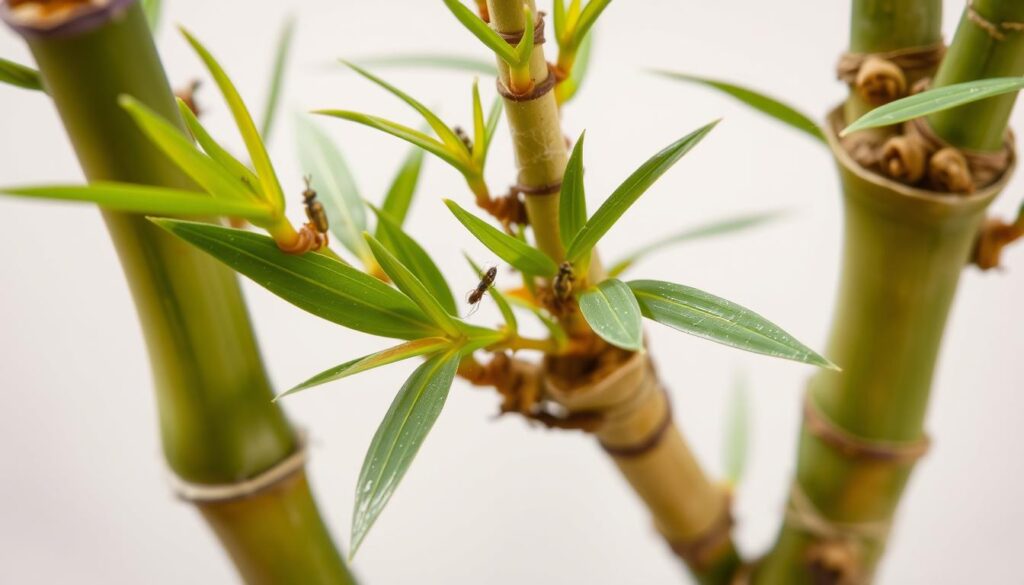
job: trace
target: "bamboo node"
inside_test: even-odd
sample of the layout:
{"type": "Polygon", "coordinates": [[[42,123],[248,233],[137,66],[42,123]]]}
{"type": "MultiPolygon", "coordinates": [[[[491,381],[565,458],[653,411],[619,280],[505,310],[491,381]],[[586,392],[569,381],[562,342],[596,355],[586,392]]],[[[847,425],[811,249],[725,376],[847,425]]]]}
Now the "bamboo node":
{"type": "Polygon", "coordinates": [[[543,80],[538,83],[534,83],[532,88],[522,93],[513,92],[499,77],[496,81],[497,92],[504,98],[513,102],[526,102],[538,99],[546,95],[555,87],[557,80],[557,76],[553,66],[549,62],[548,67],[548,75],[543,80]]]}
{"type": "MultiPolygon", "coordinates": [[[[897,89],[903,84],[898,97],[904,95],[909,80],[922,75],[927,75],[938,66],[945,54],[947,46],[940,40],[933,44],[915,47],[909,47],[892,51],[868,54],[847,52],[841,55],[836,67],[837,78],[859,91],[861,79],[874,89],[881,89],[881,95],[887,95],[890,89],[897,89]]],[[[870,103],[877,104],[866,97],[870,103]]]]}
{"type": "Polygon", "coordinates": [[[172,471],[168,471],[168,480],[172,490],[179,499],[196,504],[213,504],[239,500],[254,497],[271,489],[304,470],[308,457],[308,442],[305,432],[300,432],[297,436],[297,443],[295,451],[272,467],[251,478],[228,484],[211,484],[193,483],[183,479],[172,471]]]}
{"type": "MultiPolygon", "coordinates": [[[[534,32],[534,46],[545,44],[545,12],[539,11],[535,19],[534,32]]],[[[496,31],[498,35],[511,45],[518,45],[521,41],[525,32],[521,30],[517,32],[504,32],[496,31]]]]}
{"type": "Polygon", "coordinates": [[[993,39],[1000,42],[1006,40],[1007,36],[1006,33],[1021,32],[1024,28],[1024,22],[1018,22],[1008,21],[997,23],[991,21],[980,14],[974,7],[974,0],[968,0],[967,4],[966,13],[968,20],[980,28],[993,39]]]}
{"type": "Polygon", "coordinates": [[[863,62],[858,71],[853,85],[856,92],[868,103],[876,106],[884,104],[904,96],[907,90],[907,79],[902,69],[891,61],[872,55],[863,62]]]}
{"type": "Polygon", "coordinates": [[[1024,236],[1024,222],[1019,221],[1009,224],[998,218],[988,218],[981,227],[972,256],[972,262],[984,271],[1001,267],[1001,256],[1004,248],[1024,236]]]}
{"type": "Polygon", "coordinates": [[[827,417],[814,403],[809,392],[805,394],[803,411],[804,415],[804,426],[807,432],[848,458],[861,459],[898,464],[912,463],[926,454],[930,446],[930,440],[926,436],[916,441],[903,442],[881,441],[860,437],[841,428],[827,417]]]}
{"type": "Polygon", "coordinates": [[[731,509],[731,498],[725,498],[721,513],[715,521],[701,533],[688,539],[675,539],[667,542],[674,553],[696,571],[706,570],[715,558],[715,553],[728,543],[731,538],[731,531],[735,524],[731,509]]]}

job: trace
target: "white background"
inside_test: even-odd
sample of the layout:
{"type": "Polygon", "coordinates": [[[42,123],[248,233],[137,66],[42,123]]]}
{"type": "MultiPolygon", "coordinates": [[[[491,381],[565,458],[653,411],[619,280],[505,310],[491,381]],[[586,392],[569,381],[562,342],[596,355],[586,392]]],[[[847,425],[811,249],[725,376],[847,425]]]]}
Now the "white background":
{"type": "MultiPolygon", "coordinates": [[[[644,68],[661,67],[737,80],[785,98],[818,117],[845,93],[831,71],[847,40],[847,2],[696,2],[647,0],[614,3],[602,19],[591,76],[578,100],[565,109],[565,129],[571,137],[587,129],[587,186],[593,207],[648,155],[692,129],[722,115],[726,121],[646,195],[602,243],[604,255],[695,224],[740,212],[788,208],[789,219],[742,235],[687,245],[643,263],[634,274],[687,283],[735,300],[764,314],[815,348],[822,348],[831,313],[841,233],[836,176],[829,157],[818,144],[709,91],[654,78],[644,68]]],[[[165,484],[145,351],[128,292],[98,213],[88,206],[50,204],[0,198],[0,446],[0,583],[233,583],[237,577],[198,515],[171,497],[165,484]]],[[[457,382],[445,411],[400,489],[355,560],[354,569],[368,584],[437,583],[676,583],[688,580],[655,533],[647,515],[606,457],[585,436],[536,430],[513,418],[494,420],[496,396],[457,382]]],[[[1018,583],[1024,505],[1020,495],[1024,374],[1020,364],[1024,254],[1012,249],[1006,273],[967,271],[949,324],[929,424],[936,445],[911,482],[880,583],[1018,583]]],[[[438,2],[169,0],[159,41],[171,79],[180,86],[202,69],[170,23],[184,22],[213,50],[258,112],[280,20],[295,11],[301,20],[284,108],[342,107],[379,114],[414,125],[416,115],[372,84],[332,64],[333,59],[396,51],[434,50],[481,56],[482,50],[438,2]]],[[[652,347],[672,394],[680,424],[711,473],[720,474],[724,414],[735,379],[746,374],[753,399],[752,461],[738,493],[738,540],[747,554],[762,552],[775,536],[794,460],[800,396],[810,368],[742,353],[651,326],[652,347]]],[[[413,363],[368,373],[284,402],[294,423],[310,429],[314,441],[311,477],[325,517],[337,539],[347,543],[355,478],[374,429],[413,363]]],[[[245,287],[270,374],[279,389],[387,342],[318,321],[247,282],[245,287]]],[[[79,182],[82,177],[53,109],[39,94],[0,86],[0,184],[79,182]]],[[[429,158],[408,229],[430,249],[459,292],[473,284],[460,256],[462,248],[488,258],[443,209],[441,196],[470,201],[457,173],[429,158]]],[[[365,197],[379,201],[407,146],[392,138],[340,121],[324,121],[346,153],[365,197]]],[[[391,70],[385,75],[456,123],[469,124],[469,75],[391,70]]],[[[295,160],[290,126],[278,126],[272,150],[297,218],[301,171],[295,160]]],[[[215,134],[241,147],[222,102],[209,85],[200,96],[215,134]]],[[[510,150],[504,128],[495,143],[488,174],[496,191],[513,178],[510,150]]],[[[21,40],[0,30],[0,56],[29,62],[21,40]]],[[[1014,179],[995,209],[1009,215],[1019,202],[1022,180],[1014,179]]],[[[948,1],[947,38],[963,2],[948,1]]],[[[484,323],[496,320],[489,307],[476,316],[484,323]]],[[[486,101],[494,96],[490,80],[482,80],[486,101]]]]}

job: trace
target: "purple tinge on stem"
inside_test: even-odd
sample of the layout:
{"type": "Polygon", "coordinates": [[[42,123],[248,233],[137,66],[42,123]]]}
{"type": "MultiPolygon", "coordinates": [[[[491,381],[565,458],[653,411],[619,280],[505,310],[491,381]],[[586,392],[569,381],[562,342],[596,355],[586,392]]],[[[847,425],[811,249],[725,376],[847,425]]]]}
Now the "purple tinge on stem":
{"type": "Polygon", "coordinates": [[[103,24],[120,17],[139,0],[0,0],[0,18],[10,27],[26,38],[76,36],[94,29],[103,24]]]}

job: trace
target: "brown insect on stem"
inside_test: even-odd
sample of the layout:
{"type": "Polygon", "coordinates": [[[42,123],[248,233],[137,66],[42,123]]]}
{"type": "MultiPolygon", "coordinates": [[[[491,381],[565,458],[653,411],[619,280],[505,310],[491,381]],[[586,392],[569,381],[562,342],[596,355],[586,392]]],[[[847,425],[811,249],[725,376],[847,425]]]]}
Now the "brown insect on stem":
{"type": "Polygon", "coordinates": [[[480,302],[487,291],[494,283],[497,273],[497,268],[492,266],[486,270],[480,281],[475,288],[470,291],[467,296],[467,300],[473,307],[471,314],[478,308],[480,302]]]}

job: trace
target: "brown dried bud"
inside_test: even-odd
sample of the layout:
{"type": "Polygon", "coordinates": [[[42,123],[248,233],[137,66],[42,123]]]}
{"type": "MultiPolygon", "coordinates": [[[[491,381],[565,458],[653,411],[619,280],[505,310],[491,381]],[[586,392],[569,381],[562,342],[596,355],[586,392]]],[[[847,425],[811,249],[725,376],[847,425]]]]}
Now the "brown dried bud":
{"type": "Polygon", "coordinates": [[[859,582],[859,556],[852,543],[832,540],[819,543],[809,548],[807,552],[807,563],[815,583],[834,585],[853,585],[859,582]]]}
{"type": "Polygon", "coordinates": [[[904,96],[907,90],[907,80],[902,70],[892,62],[878,57],[872,56],[867,58],[859,69],[854,85],[857,94],[868,103],[876,106],[884,104],[904,96]]]}
{"type": "Polygon", "coordinates": [[[872,132],[857,132],[841,138],[841,143],[844,149],[856,163],[865,168],[874,168],[879,161],[879,150],[880,138],[872,132]]]}
{"type": "Polygon", "coordinates": [[[937,191],[951,193],[968,194],[974,192],[974,185],[970,168],[963,154],[953,147],[944,147],[933,154],[930,158],[928,164],[928,175],[932,188],[937,191]]]}
{"type": "Polygon", "coordinates": [[[1024,236],[1024,225],[1009,224],[997,218],[988,218],[983,224],[979,232],[974,251],[973,261],[982,271],[1000,267],[1001,262],[1001,255],[1004,248],[1015,241],[1024,236]]]}
{"type": "Polygon", "coordinates": [[[926,156],[924,147],[920,140],[907,136],[895,136],[888,139],[883,146],[880,161],[881,171],[891,178],[909,184],[917,183],[924,176],[926,168],[926,156]]]}

